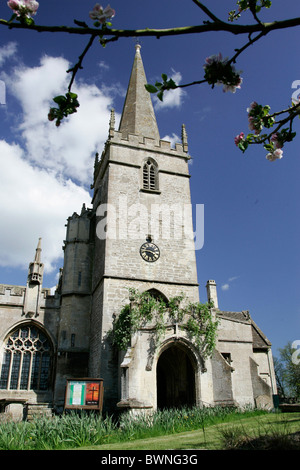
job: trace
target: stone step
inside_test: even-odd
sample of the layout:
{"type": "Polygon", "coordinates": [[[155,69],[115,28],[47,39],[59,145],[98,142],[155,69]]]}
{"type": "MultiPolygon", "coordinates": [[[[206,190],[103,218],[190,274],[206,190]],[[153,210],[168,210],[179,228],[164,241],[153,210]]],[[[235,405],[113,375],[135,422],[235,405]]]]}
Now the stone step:
{"type": "Polygon", "coordinates": [[[41,417],[52,417],[52,408],[50,404],[46,403],[44,404],[27,404],[27,420],[30,421],[36,418],[41,417]]]}

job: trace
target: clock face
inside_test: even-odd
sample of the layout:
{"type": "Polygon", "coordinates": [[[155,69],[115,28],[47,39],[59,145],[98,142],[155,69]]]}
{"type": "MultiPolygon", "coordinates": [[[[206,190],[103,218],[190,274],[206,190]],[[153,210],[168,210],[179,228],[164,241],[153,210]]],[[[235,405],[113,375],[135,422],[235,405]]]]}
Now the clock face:
{"type": "Polygon", "coordinates": [[[158,259],[160,255],[160,251],[159,249],[154,243],[150,242],[147,242],[143,244],[140,249],[140,254],[143,259],[148,262],[154,262],[158,259]]]}

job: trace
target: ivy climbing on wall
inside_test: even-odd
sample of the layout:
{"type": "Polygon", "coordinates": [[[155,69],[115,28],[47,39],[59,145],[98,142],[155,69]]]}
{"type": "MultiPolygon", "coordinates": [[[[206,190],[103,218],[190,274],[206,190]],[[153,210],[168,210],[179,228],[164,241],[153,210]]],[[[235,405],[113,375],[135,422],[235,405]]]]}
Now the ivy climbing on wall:
{"type": "Polygon", "coordinates": [[[216,345],[217,331],[219,321],[215,319],[212,310],[214,306],[212,302],[202,303],[198,302],[194,303],[188,302],[184,294],[166,300],[165,298],[151,295],[148,291],[142,293],[135,289],[129,289],[130,299],[130,304],[126,304],[122,309],[119,315],[114,322],[113,328],[111,332],[113,344],[120,350],[126,350],[130,344],[132,335],[140,329],[147,327],[148,331],[151,331],[154,345],[157,346],[164,336],[168,325],[178,323],[182,329],[186,330],[188,336],[198,349],[204,359],[210,357],[216,345]]]}

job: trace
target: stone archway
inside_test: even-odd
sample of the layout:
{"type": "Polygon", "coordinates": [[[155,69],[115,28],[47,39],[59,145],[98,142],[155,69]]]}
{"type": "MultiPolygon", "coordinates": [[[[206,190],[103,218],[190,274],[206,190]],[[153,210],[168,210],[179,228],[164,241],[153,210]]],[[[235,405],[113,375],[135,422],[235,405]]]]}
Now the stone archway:
{"type": "Polygon", "coordinates": [[[167,348],[163,350],[158,359],[156,372],[157,384],[157,408],[161,409],[166,408],[170,408],[186,406],[193,406],[196,402],[195,372],[195,368],[186,347],[185,347],[179,343],[172,342],[167,348]]]}

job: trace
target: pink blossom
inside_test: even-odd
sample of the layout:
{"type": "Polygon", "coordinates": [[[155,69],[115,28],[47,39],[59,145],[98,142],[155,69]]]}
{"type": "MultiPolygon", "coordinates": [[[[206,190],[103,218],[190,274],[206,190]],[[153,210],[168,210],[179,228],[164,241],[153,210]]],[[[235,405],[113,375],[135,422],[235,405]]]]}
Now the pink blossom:
{"type": "Polygon", "coordinates": [[[241,77],[238,77],[237,84],[235,85],[229,85],[225,84],[223,87],[223,91],[225,92],[229,91],[233,93],[235,93],[237,89],[241,89],[242,79],[241,77]]]}
{"type": "Polygon", "coordinates": [[[34,0],[9,0],[7,3],[8,7],[12,9],[14,13],[18,15],[19,16],[26,16],[35,15],[39,6],[38,2],[34,0]]]}
{"type": "Polygon", "coordinates": [[[249,129],[253,131],[254,130],[255,130],[254,118],[250,116],[248,119],[249,124],[248,128],[249,126],[249,129]]]}
{"type": "Polygon", "coordinates": [[[274,143],[274,144],[277,149],[278,149],[282,148],[282,144],[278,139],[278,135],[276,134],[272,134],[270,141],[274,143]]]}
{"type": "Polygon", "coordinates": [[[103,24],[107,21],[106,20],[111,18],[115,16],[115,10],[112,9],[109,4],[104,10],[101,5],[97,3],[89,14],[90,18],[98,21],[102,24],[103,24]]]}
{"type": "Polygon", "coordinates": [[[274,161],[283,157],[283,151],[279,148],[274,151],[267,154],[266,159],[273,162],[274,161]]]}
{"type": "Polygon", "coordinates": [[[19,8],[19,1],[17,0],[9,0],[7,3],[7,4],[15,13],[19,8]]]}
{"type": "Polygon", "coordinates": [[[283,155],[283,151],[280,149],[276,149],[273,153],[273,155],[277,158],[281,159],[283,155]]]}
{"type": "Polygon", "coordinates": [[[207,65],[211,65],[214,62],[218,63],[219,62],[227,62],[228,59],[227,58],[223,60],[222,59],[222,54],[220,53],[217,55],[213,55],[206,58],[205,60],[204,69],[207,65]]]}
{"type": "Polygon", "coordinates": [[[244,134],[242,131],[240,134],[235,137],[234,141],[236,146],[238,146],[239,143],[243,140],[244,140],[244,134]]]}
{"type": "Polygon", "coordinates": [[[249,124],[248,126],[251,131],[255,131],[255,134],[259,134],[262,128],[262,124],[260,119],[258,120],[252,116],[250,115],[249,114],[248,119],[249,124]]]}
{"type": "Polygon", "coordinates": [[[257,102],[253,101],[250,105],[249,109],[248,107],[247,110],[248,113],[252,110],[258,105],[257,102]]]}
{"type": "Polygon", "coordinates": [[[31,10],[31,12],[35,14],[39,6],[39,3],[37,1],[33,0],[23,0],[25,4],[26,7],[27,5],[27,8],[31,10]]]}
{"type": "Polygon", "coordinates": [[[228,63],[228,58],[223,58],[221,53],[218,54],[210,56],[205,59],[205,63],[203,67],[206,71],[206,76],[208,83],[212,83],[218,86],[223,84],[223,91],[225,92],[229,91],[235,93],[237,89],[241,88],[242,80],[240,76],[241,71],[237,72],[234,66],[228,63]],[[223,71],[227,70],[228,75],[228,66],[230,66],[233,76],[233,80],[230,76],[231,83],[225,83],[228,81],[222,77],[219,80],[219,76],[221,76],[223,71]]]}

